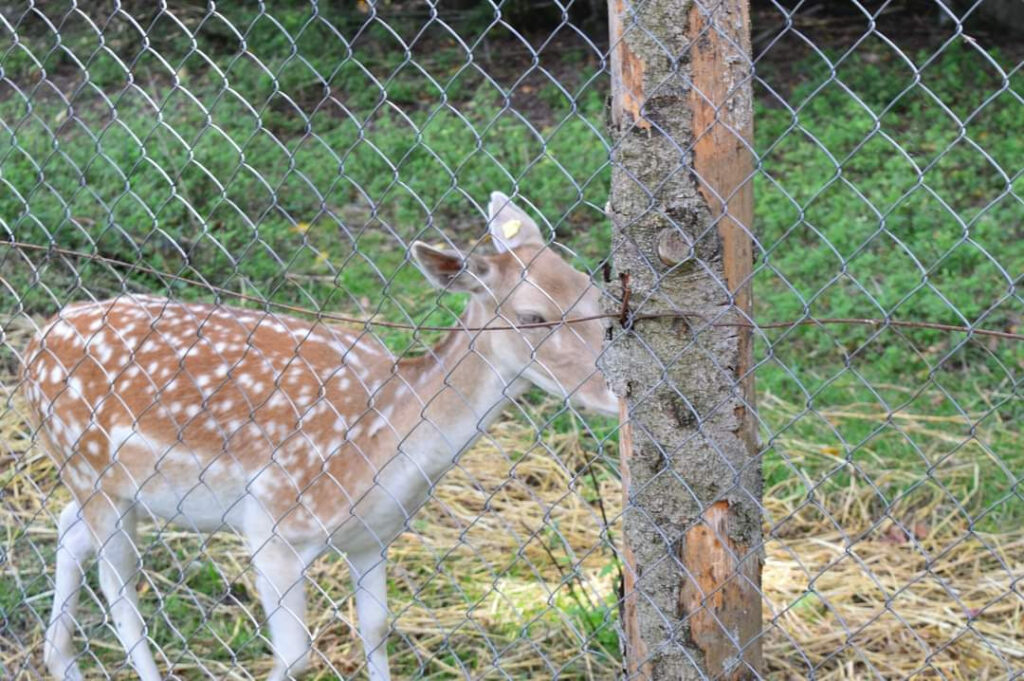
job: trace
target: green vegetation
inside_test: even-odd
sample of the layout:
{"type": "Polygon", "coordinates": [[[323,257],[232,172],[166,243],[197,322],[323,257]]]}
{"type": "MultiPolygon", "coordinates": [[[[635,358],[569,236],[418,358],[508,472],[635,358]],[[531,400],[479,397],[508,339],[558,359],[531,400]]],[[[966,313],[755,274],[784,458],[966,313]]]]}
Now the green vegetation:
{"type": "MultiPolygon", "coordinates": [[[[607,153],[601,138],[603,92],[592,83],[597,64],[575,68],[568,91],[545,88],[543,99],[552,110],[548,125],[532,126],[505,103],[505,96],[452,39],[428,34],[411,62],[382,23],[361,26],[338,17],[336,28],[302,10],[256,17],[240,9],[230,19],[243,36],[214,21],[199,30],[201,56],[178,26],[160,24],[150,31],[160,58],[126,37],[115,60],[91,33],[63,30],[64,48],[55,51],[11,49],[0,65],[23,93],[31,93],[42,74],[70,69],[77,59],[86,69],[75,73],[73,106],[44,90],[28,98],[10,88],[0,100],[0,166],[6,190],[0,196],[0,224],[19,240],[88,252],[281,302],[434,324],[452,321],[433,296],[423,296],[420,276],[408,261],[403,246],[415,238],[436,242],[450,238],[469,246],[485,232],[480,209],[490,191],[522,189],[557,230],[584,233],[582,253],[595,263],[607,249],[606,228],[589,233],[600,214],[580,201],[603,207],[607,192],[607,153]]],[[[210,296],[204,288],[93,263],[51,264],[42,272],[48,289],[33,288],[23,263],[7,261],[1,270],[31,312],[53,311],[59,303],[82,296],[75,268],[95,296],[111,295],[123,288],[156,289],[187,298],[210,296]]]]}
{"type": "MultiPolygon", "coordinates": [[[[969,45],[953,44],[934,59],[922,51],[915,60],[922,77],[915,84],[912,69],[889,50],[866,52],[841,61],[833,77],[820,59],[800,63],[801,77],[794,87],[769,68],[762,76],[773,91],[785,92],[786,107],[764,87],[755,112],[763,172],[756,179],[758,237],[763,245],[755,285],[759,321],[838,317],[893,318],[978,326],[1000,330],[1019,329],[1023,310],[1017,285],[1024,267],[1023,142],[1014,131],[1020,115],[1021,74],[1005,83],[987,60],[1007,65],[996,49],[986,56],[969,45]]],[[[1024,415],[1017,393],[1024,348],[1011,342],[967,341],[964,333],[843,326],[812,327],[766,331],[756,350],[765,363],[756,374],[760,390],[807,408],[768,416],[769,432],[820,442],[827,453],[811,471],[794,471],[782,458],[766,458],[766,480],[770,486],[786,478],[808,476],[804,492],[823,495],[849,485],[851,477],[870,481],[881,473],[891,477],[879,490],[878,506],[912,507],[922,487],[950,484],[948,501],[962,504],[965,522],[979,521],[985,529],[1013,527],[1024,519],[1024,499],[1018,486],[1024,458],[1017,424],[1024,415]],[[945,474],[976,459],[984,481],[944,480],[945,474]],[[917,416],[932,421],[926,430],[905,429],[917,416]],[[831,411],[857,412],[832,419],[825,417],[831,411]]]]}
{"type": "MultiPolygon", "coordinates": [[[[609,171],[604,105],[606,81],[595,58],[581,48],[560,51],[556,84],[516,57],[466,49],[437,25],[414,40],[350,10],[283,9],[261,15],[230,3],[221,18],[182,17],[196,41],[166,16],[147,26],[149,50],[134,27],[112,21],[103,42],[76,14],[62,26],[60,43],[44,28],[27,22],[20,42],[0,46],[0,238],[70,249],[121,261],[128,267],[31,252],[22,257],[0,245],[1,314],[49,314],[66,301],[133,290],[208,300],[210,290],[159,273],[201,281],[237,293],[313,309],[427,324],[449,324],[462,307],[459,297],[428,294],[404,248],[414,238],[472,246],[485,230],[480,208],[490,190],[519,191],[585,266],[596,270],[609,248],[609,228],[600,210],[607,198],[609,171]]],[[[988,62],[1009,64],[1000,54],[954,43],[932,60],[924,51],[913,56],[922,77],[882,46],[866,47],[831,70],[819,57],[787,65],[761,64],[755,132],[762,168],[756,178],[756,317],[764,322],[833,317],[899,318],[1019,330],[1023,309],[1016,287],[1024,266],[1024,140],[1019,133],[1022,73],[1003,81],[988,62]]],[[[1022,410],[1018,386],[1024,348],[937,331],[805,326],[757,333],[766,487],[828,513],[832,497],[853,486],[872,486],[874,516],[912,524],[920,508],[941,506],[979,532],[996,532],[1024,524],[1022,410]]],[[[147,599],[158,643],[197,650],[205,661],[260,658],[267,649],[254,622],[216,614],[234,597],[252,603],[252,590],[229,579],[187,542],[160,553],[162,603],[147,599]]],[[[516,603],[518,619],[485,634],[460,625],[429,662],[404,639],[403,663],[435,673],[457,668],[484,669],[502,645],[521,645],[559,623],[580,634],[574,642],[602,659],[617,652],[615,598],[578,597],[566,586],[547,601],[516,603]]],[[[443,565],[408,565],[400,601],[471,609],[496,599],[494,584],[441,578],[443,565]]],[[[538,439],[573,436],[593,455],[614,439],[614,424],[547,409],[538,439]]],[[[25,609],[16,594],[46,592],[38,570],[26,583],[0,577],[0,632],[32,629],[46,598],[25,609]]],[[[396,351],[414,351],[437,335],[380,330],[396,351]]],[[[575,492],[597,511],[598,487],[614,475],[611,466],[594,466],[594,485],[580,481],[575,492]]],[[[550,556],[567,575],[574,565],[570,547],[544,535],[550,556]]],[[[531,578],[530,565],[510,555],[501,576],[531,578]]],[[[321,592],[321,612],[343,607],[348,592],[321,592]]],[[[534,395],[516,422],[542,418],[534,395]]],[[[532,456],[529,443],[504,453],[513,462],[532,456]]],[[[472,46],[488,22],[484,18],[461,39],[472,46]]],[[[563,674],[583,677],[584,662],[574,657],[563,674]]],[[[816,614],[818,601],[810,596],[792,609],[816,614]]],[[[82,665],[109,654],[92,648],[82,665]]]]}

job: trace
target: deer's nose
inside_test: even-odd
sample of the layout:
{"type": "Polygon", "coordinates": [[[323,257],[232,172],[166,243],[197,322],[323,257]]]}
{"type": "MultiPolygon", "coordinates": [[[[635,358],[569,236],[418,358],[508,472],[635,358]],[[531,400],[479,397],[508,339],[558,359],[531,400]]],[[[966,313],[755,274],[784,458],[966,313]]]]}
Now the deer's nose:
{"type": "Polygon", "coordinates": [[[578,403],[586,409],[610,415],[617,415],[619,412],[617,396],[609,389],[602,374],[593,374],[578,392],[578,403]]]}

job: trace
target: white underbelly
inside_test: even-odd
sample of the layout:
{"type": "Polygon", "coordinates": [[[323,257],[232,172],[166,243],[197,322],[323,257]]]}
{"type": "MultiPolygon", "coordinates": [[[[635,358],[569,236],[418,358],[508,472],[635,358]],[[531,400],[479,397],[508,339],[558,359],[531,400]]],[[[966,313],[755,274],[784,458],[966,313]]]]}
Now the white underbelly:
{"type": "Polygon", "coordinates": [[[142,520],[169,521],[186,528],[204,532],[227,530],[238,531],[248,507],[247,477],[239,464],[225,454],[215,455],[198,452],[180,443],[167,445],[154,441],[137,432],[122,432],[115,428],[111,433],[112,459],[123,464],[123,468],[134,481],[134,502],[142,520]]]}
{"type": "Polygon", "coordinates": [[[238,531],[243,525],[249,501],[244,485],[234,489],[222,489],[214,490],[200,482],[187,489],[178,484],[171,484],[153,477],[136,493],[137,508],[143,520],[169,521],[184,528],[200,532],[238,531]]]}

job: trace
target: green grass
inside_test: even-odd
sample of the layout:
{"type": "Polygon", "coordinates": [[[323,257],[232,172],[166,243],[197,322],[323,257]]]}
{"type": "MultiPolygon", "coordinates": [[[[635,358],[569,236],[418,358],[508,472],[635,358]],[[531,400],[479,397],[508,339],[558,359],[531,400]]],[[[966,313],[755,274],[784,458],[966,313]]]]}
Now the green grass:
{"type": "MultiPolygon", "coordinates": [[[[21,43],[0,45],[0,67],[9,84],[0,86],[0,238],[84,251],[282,303],[391,320],[447,325],[461,311],[462,299],[428,293],[404,249],[413,238],[472,245],[485,230],[480,208],[491,190],[521,193],[587,267],[596,268],[609,250],[609,226],[600,211],[607,198],[609,174],[604,104],[606,81],[585,51],[568,51],[562,86],[532,83],[530,123],[507,106],[504,93],[476,67],[513,79],[520,73],[499,56],[471,63],[462,47],[442,31],[430,32],[406,52],[381,24],[349,10],[277,9],[261,16],[233,6],[222,11],[238,33],[218,18],[196,26],[196,45],[165,17],[149,29],[155,51],[147,51],[131,27],[112,24],[105,43],[74,17],[62,28],[60,45],[41,26],[26,24],[21,43]],[[45,72],[64,85],[65,99],[40,82],[45,72]]],[[[789,106],[758,85],[755,129],[762,170],[756,177],[756,316],[765,321],[829,317],[886,317],[1019,330],[1024,309],[1016,289],[1024,264],[1024,140],[1019,133],[1021,72],[1004,83],[978,51],[956,42],[935,59],[913,53],[921,78],[880,44],[863,49],[831,69],[816,56],[792,66],[763,63],[759,75],[789,106]]],[[[876,486],[879,516],[911,517],[923,498],[936,495],[979,531],[998,531],[1024,523],[1019,378],[1024,352],[1021,344],[972,340],[942,331],[833,326],[764,331],[756,336],[767,486],[792,482],[792,494],[823,499],[852,484],[876,486]],[[805,443],[809,450],[795,459],[779,441],[805,443]]],[[[64,258],[30,255],[38,270],[0,247],[0,274],[8,291],[0,313],[50,314],[70,299],[151,290],[187,299],[209,299],[209,290],[147,272],[64,258]]],[[[232,589],[210,562],[171,585],[153,632],[159,642],[202,639],[207,654],[229,662],[232,646],[251,658],[263,644],[253,627],[216,631],[222,620],[194,621],[232,589]]],[[[613,603],[585,603],[560,592],[556,604],[601,651],[616,650],[613,603]]],[[[614,424],[600,420],[587,424],[563,410],[542,425],[547,433],[577,432],[591,451],[613,442],[614,424]]],[[[0,587],[1,630],[31,627],[25,609],[5,595],[21,591],[0,587]]],[[[414,350],[437,336],[379,330],[396,351],[414,350]]],[[[421,599],[478,599],[483,591],[459,595],[444,583],[421,599]]],[[[1007,67],[1009,60],[993,49],[987,57],[1007,67]]]]}
{"type": "MultiPolygon", "coordinates": [[[[202,32],[205,60],[192,55],[171,29],[158,40],[160,53],[173,69],[144,53],[131,69],[138,88],[125,89],[125,71],[97,49],[95,36],[66,33],[67,47],[34,64],[19,47],[0,59],[0,67],[27,93],[44,71],[67,65],[69,51],[88,64],[89,83],[74,99],[74,117],[59,98],[8,93],[0,102],[0,166],[6,190],[0,197],[0,227],[20,240],[95,253],[281,302],[432,323],[452,321],[432,296],[423,297],[420,277],[405,255],[404,245],[416,238],[474,243],[485,232],[481,213],[471,202],[484,203],[490,190],[523,188],[557,230],[583,224],[583,254],[595,264],[608,244],[603,224],[596,239],[585,227],[595,224],[596,212],[579,201],[604,205],[608,179],[599,88],[585,86],[594,70],[577,72],[580,100],[545,96],[554,111],[550,126],[532,127],[503,106],[503,93],[469,66],[465,53],[452,40],[432,39],[430,52],[416,55],[417,68],[403,59],[382,27],[339,24],[352,50],[340,65],[337,51],[319,49],[320,44],[344,44],[303,9],[247,21],[235,16],[252,54],[238,59],[239,41],[212,25],[202,32]],[[335,96],[325,101],[318,73],[328,77],[335,96]],[[442,103],[458,97],[457,113],[442,103]]],[[[2,270],[30,311],[48,311],[83,294],[72,268],[51,263],[42,269],[47,289],[31,287],[25,270],[10,262],[2,270]]],[[[125,273],[101,264],[76,263],[74,268],[97,296],[120,291],[125,273]]],[[[128,287],[163,290],[185,298],[209,296],[202,288],[130,271],[128,287]]],[[[127,61],[137,42],[121,49],[127,61]]]]}
{"type": "MultiPolygon", "coordinates": [[[[757,178],[758,234],[766,248],[760,263],[772,270],[764,273],[760,298],[778,319],[818,316],[893,316],[1006,328],[1020,316],[1020,300],[1011,293],[1024,259],[1021,225],[1024,209],[1019,198],[1024,179],[1018,174],[1024,160],[1024,142],[1012,131],[1021,109],[1010,91],[994,96],[1003,87],[981,56],[969,46],[953,45],[923,71],[920,84],[912,84],[908,68],[893,57],[845,60],[832,80],[819,61],[807,62],[805,79],[788,96],[793,114],[763,97],[757,108],[757,129],[764,173],[757,178]]],[[[842,329],[847,346],[867,339],[869,330],[842,329]]],[[[917,336],[923,342],[949,340],[940,332],[917,336]]],[[[1019,95],[1024,85],[1019,73],[1008,83],[1019,95]]]]}
{"type": "MultiPolygon", "coordinates": [[[[914,56],[922,77],[915,85],[910,68],[885,48],[857,54],[837,64],[834,80],[824,62],[815,58],[800,62],[796,84],[768,66],[761,74],[770,88],[787,93],[788,110],[764,88],[756,105],[756,130],[764,171],[755,178],[757,233],[762,244],[755,283],[757,315],[762,321],[836,317],[894,318],[979,326],[1002,330],[1019,328],[1023,308],[1017,288],[1024,265],[1024,206],[1021,201],[1024,142],[1012,131],[1020,112],[1018,96],[1024,88],[1019,72],[1004,85],[983,56],[970,46],[955,43],[930,62],[925,52],[914,56]]],[[[983,481],[965,508],[988,529],[1012,527],[1024,518],[1018,471],[1024,470],[1017,424],[1023,414],[1018,396],[1024,347],[1014,342],[967,341],[964,333],[835,326],[768,331],[757,342],[759,390],[808,409],[769,418],[764,435],[787,434],[839,448],[839,460],[825,456],[812,470],[793,471],[783,457],[766,457],[766,481],[771,484],[787,476],[806,475],[808,489],[847,485],[851,475],[869,480],[886,472],[904,472],[883,486],[877,502],[883,509],[943,480],[943,469],[972,458],[972,447],[989,450],[978,465],[983,481]],[[833,424],[819,414],[850,406],[865,411],[951,419],[935,423],[933,433],[908,432],[900,420],[845,419],[833,424]]],[[[1006,67],[1008,61],[995,49],[987,57],[1006,67]]],[[[949,495],[962,500],[966,488],[960,483],[949,495]]]]}

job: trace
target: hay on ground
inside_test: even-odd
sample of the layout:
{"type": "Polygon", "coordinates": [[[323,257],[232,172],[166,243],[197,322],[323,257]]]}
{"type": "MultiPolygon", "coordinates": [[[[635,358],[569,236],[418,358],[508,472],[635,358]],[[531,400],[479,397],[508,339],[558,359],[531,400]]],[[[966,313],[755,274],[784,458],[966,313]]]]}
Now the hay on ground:
{"type": "MultiPolygon", "coordinates": [[[[391,550],[391,606],[396,615],[391,651],[396,678],[547,678],[612,679],[618,674],[616,569],[607,539],[620,537],[621,489],[607,466],[586,474],[594,449],[576,433],[544,434],[542,447],[529,423],[511,418],[501,421],[437,488],[435,496],[391,550]],[[598,495],[612,526],[604,528],[598,495]]],[[[1024,605],[1019,582],[1024,563],[1024,532],[1017,526],[998,533],[982,533],[938,488],[887,508],[878,506],[876,488],[854,475],[843,489],[808,495],[797,473],[765,492],[767,539],[764,578],[765,654],[771,678],[829,680],[871,678],[1001,679],[1024,665],[1024,605]]],[[[151,537],[145,553],[147,570],[140,587],[152,638],[160,644],[158,663],[184,678],[260,678],[271,669],[251,572],[241,541],[223,534],[204,541],[185,531],[166,529],[151,537]]],[[[0,668],[5,678],[36,678],[43,669],[40,643],[50,604],[55,514],[66,499],[50,461],[32,442],[18,396],[0,396],[0,474],[3,478],[0,514],[5,560],[0,577],[0,668]]],[[[315,679],[362,673],[362,656],[353,633],[354,607],[343,561],[329,557],[317,561],[308,574],[310,626],[316,641],[315,679]]],[[[102,617],[93,580],[83,602],[78,643],[88,678],[132,679],[112,630],[102,617]]],[[[806,459],[822,456],[822,444],[794,439],[774,443],[796,472],[806,459]]],[[[765,410],[796,408],[764,399],[765,410]]],[[[874,418],[853,408],[841,418],[874,418]]],[[[905,427],[928,429],[932,424],[910,420],[905,427]]],[[[976,453],[964,448],[960,464],[976,453]]]]}

